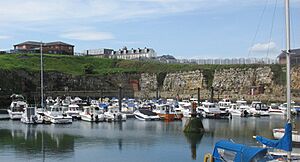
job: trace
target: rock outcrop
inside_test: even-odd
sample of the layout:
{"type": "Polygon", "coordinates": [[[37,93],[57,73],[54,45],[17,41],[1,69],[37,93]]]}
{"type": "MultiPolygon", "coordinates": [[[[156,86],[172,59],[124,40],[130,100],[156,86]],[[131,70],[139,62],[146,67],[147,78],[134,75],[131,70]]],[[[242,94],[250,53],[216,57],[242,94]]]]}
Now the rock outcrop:
{"type": "MultiPolygon", "coordinates": [[[[94,92],[94,96],[118,96],[119,87],[122,87],[124,97],[153,98],[157,96],[167,98],[185,98],[196,97],[198,88],[200,88],[201,94],[201,99],[205,99],[210,98],[211,87],[213,87],[215,98],[231,97],[236,99],[243,98],[250,100],[256,100],[285,101],[286,92],[285,89],[285,66],[275,66],[253,66],[248,67],[242,66],[240,67],[212,70],[208,72],[201,70],[176,72],[170,73],[140,73],[101,75],[97,76],[93,75],[77,76],[68,75],[54,72],[46,72],[44,80],[45,92],[61,91],[70,92],[90,91],[94,92]]],[[[5,70],[0,70],[0,92],[1,96],[8,96],[13,93],[27,94],[32,97],[37,96],[40,90],[40,77],[39,72],[28,72],[24,70],[13,71],[5,70]]],[[[299,100],[300,84],[300,66],[296,66],[291,69],[293,100],[299,100]]]]}

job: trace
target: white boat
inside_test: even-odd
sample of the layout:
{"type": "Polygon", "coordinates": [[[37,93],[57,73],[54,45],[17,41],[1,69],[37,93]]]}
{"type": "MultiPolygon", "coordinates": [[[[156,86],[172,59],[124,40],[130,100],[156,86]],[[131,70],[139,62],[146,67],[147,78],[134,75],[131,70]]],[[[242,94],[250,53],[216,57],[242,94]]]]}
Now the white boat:
{"type": "Polygon", "coordinates": [[[219,109],[220,109],[222,113],[224,113],[228,112],[229,108],[230,108],[231,104],[232,103],[230,99],[226,98],[222,99],[222,100],[218,102],[219,109]]]}
{"type": "Polygon", "coordinates": [[[22,115],[21,120],[22,123],[29,124],[39,124],[43,123],[44,119],[43,121],[43,116],[40,115],[36,113],[36,107],[26,107],[24,112],[22,115]]]}
{"type": "Polygon", "coordinates": [[[119,111],[119,107],[117,106],[108,106],[107,112],[104,112],[104,117],[106,121],[126,121],[127,117],[126,114],[124,114],[119,111]]]}
{"type": "MultiPolygon", "coordinates": [[[[299,106],[295,105],[295,102],[293,101],[291,101],[291,106],[290,104],[291,108],[291,113],[293,114],[297,114],[297,110],[298,108],[297,107],[299,106]]],[[[287,103],[282,103],[284,104],[280,104],[278,107],[279,109],[285,112],[286,115],[287,107],[287,103]]]]}
{"type": "Polygon", "coordinates": [[[83,112],[80,113],[80,116],[81,120],[85,121],[94,122],[100,122],[104,121],[105,117],[104,118],[103,110],[100,110],[100,108],[96,106],[90,105],[92,106],[84,106],[83,108],[83,112]]]}
{"type": "Polygon", "coordinates": [[[182,115],[176,113],[176,112],[172,106],[173,105],[165,104],[158,104],[156,105],[155,106],[155,110],[154,108],[153,112],[160,116],[161,119],[164,120],[168,121],[179,120],[182,118],[182,115]]]}
{"type": "Polygon", "coordinates": [[[24,111],[24,108],[28,107],[27,102],[25,101],[23,96],[21,95],[14,94],[10,96],[12,99],[12,103],[11,101],[10,107],[7,111],[9,115],[10,119],[16,120],[20,120],[24,111]]]}
{"type": "Polygon", "coordinates": [[[80,113],[79,106],[77,104],[73,103],[69,105],[68,104],[67,110],[63,112],[65,113],[73,118],[77,119],[80,118],[80,114],[78,113],[80,113]]]}
{"type": "Polygon", "coordinates": [[[234,103],[230,105],[229,114],[230,112],[231,116],[242,117],[246,117],[250,115],[249,110],[246,108],[242,106],[237,105],[239,104],[234,103]]]}
{"type": "Polygon", "coordinates": [[[183,116],[184,117],[189,118],[191,117],[191,113],[192,105],[190,102],[186,102],[182,101],[184,102],[178,102],[178,108],[175,108],[176,113],[179,109],[180,110],[183,116]]]}
{"type": "Polygon", "coordinates": [[[145,109],[140,109],[138,110],[137,110],[133,113],[136,119],[138,119],[144,121],[160,120],[160,117],[155,113],[149,110],[145,109]]]}
{"type": "Polygon", "coordinates": [[[55,100],[50,96],[48,96],[46,100],[46,105],[50,105],[48,106],[53,105],[55,104],[55,100]]]}
{"type": "Polygon", "coordinates": [[[270,115],[286,115],[286,110],[280,109],[277,104],[272,103],[269,107],[269,111],[268,109],[270,115]]]}
{"type": "Polygon", "coordinates": [[[44,112],[45,117],[47,118],[49,118],[47,119],[51,121],[51,123],[56,124],[65,124],[72,123],[72,117],[68,115],[63,113],[62,108],[60,105],[56,104],[51,106],[50,106],[49,110],[44,112]]]}
{"type": "Polygon", "coordinates": [[[69,106],[72,102],[72,100],[71,96],[65,96],[67,97],[63,100],[62,101],[62,106],[64,107],[68,107],[68,104],[69,106]]]}
{"type": "MultiPolygon", "coordinates": [[[[273,129],[273,135],[275,139],[279,139],[283,137],[285,132],[285,129],[283,128],[275,128],[277,129],[273,129]]],[[[300,135],[298,131],[292,131],[292,141],[295,142],[300,143],[300,135]]]]}
{"type": "Polygon", "coordinates": [[[268,109],[268,107],[260,101],[253,101],[250,107],[250,113],[254,116],[268,116],[270,115],[268,109]]]}
{"type": "Polygon", "coordinates": [[[220,118],[221,116],[221,111],[218,106],[217,104],[206,101],[204,102],[203,103],[202,101],[201,106],[200,106],[196,108],[197,114],[199,114],[205,118],[220,118]]]}

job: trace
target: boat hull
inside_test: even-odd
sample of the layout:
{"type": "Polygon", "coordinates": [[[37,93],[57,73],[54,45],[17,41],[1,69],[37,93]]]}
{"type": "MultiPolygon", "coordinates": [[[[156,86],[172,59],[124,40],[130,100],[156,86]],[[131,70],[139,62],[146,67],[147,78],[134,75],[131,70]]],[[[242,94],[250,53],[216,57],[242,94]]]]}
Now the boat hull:
{"type": "Polygon", "coordinates": [[[158,114],[161,119],[167,121],[171,121],[175,120],[175,114],[158,114]]]}
{"type": "Polygon", "coordinates": [[[91,115],[80,115],[81,119],[81,120],[89,122],[103,122],[104,120],[104,115],[98,115],[98,117],[91,117],[91,115]]]}
{"type": "MultiPolygon", "coordinates": [[[[279,139],[283,137],[284,135],[285,129],[273,129],[273,135],[275,139],[279,139]]],[[[292,131],[292,142],[300,143],[300,136],[298,132],[299,131],[292,131]]]]}
{"type": "Polygon", "coordinates": [[[10,110],[7,110],[7,111],[9,115],[10,119],[15,120],[20,120],[22,117],[23,112],[14,112],[10,110]]]}

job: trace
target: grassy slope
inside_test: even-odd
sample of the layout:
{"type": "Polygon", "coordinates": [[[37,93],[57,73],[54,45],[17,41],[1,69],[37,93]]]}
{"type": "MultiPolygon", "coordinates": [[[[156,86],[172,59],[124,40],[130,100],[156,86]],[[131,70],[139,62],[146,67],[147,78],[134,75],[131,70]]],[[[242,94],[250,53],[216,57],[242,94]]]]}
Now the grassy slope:
{"type": "MultiPolygon", "coordinates": [[[[146,62],[126,60],[107,59],[91,57],[77,56],[72,56],[50,55],[44,54],[44,70],[47,71],[59,72],[74,75],[85,75],[85,67],[88,65],[93,67],[93,73],[96,75],[100,75],[122,73],[134,73],[145,72],[162,74],[162,76],[168,72],[172,72],[194,70],[203,70],[204,75],[208,80],[208,82],[212,82],[214,71],[218,69],[231,68],[255,68],[262,65],[206,65],[184,64],[165,64],[154,62],[146,62]]],[[[23,69],[27,71],[36,72],[40,70],[40,54],[8,54],[6,55],[0,55],[0,69],[12,70],[23,69]]],[[[284,76],[284,73],[279,70],[283,67],[280,65],[270,65],[275,75],[274,79],[283,78],[280,76],[284,76]]]]}

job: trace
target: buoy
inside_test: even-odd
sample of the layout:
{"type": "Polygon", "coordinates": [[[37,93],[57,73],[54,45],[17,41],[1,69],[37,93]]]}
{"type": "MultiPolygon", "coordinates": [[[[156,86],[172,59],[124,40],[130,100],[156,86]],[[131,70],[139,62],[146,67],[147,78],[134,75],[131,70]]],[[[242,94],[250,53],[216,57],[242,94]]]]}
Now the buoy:
{"type": "Polygon", "coordinates": [[[207,153],[206,155],[205,153],[204,160],[202,161],[207,162],[213,162],[213,158],[211,154],[209,153],[207,153]]]}

